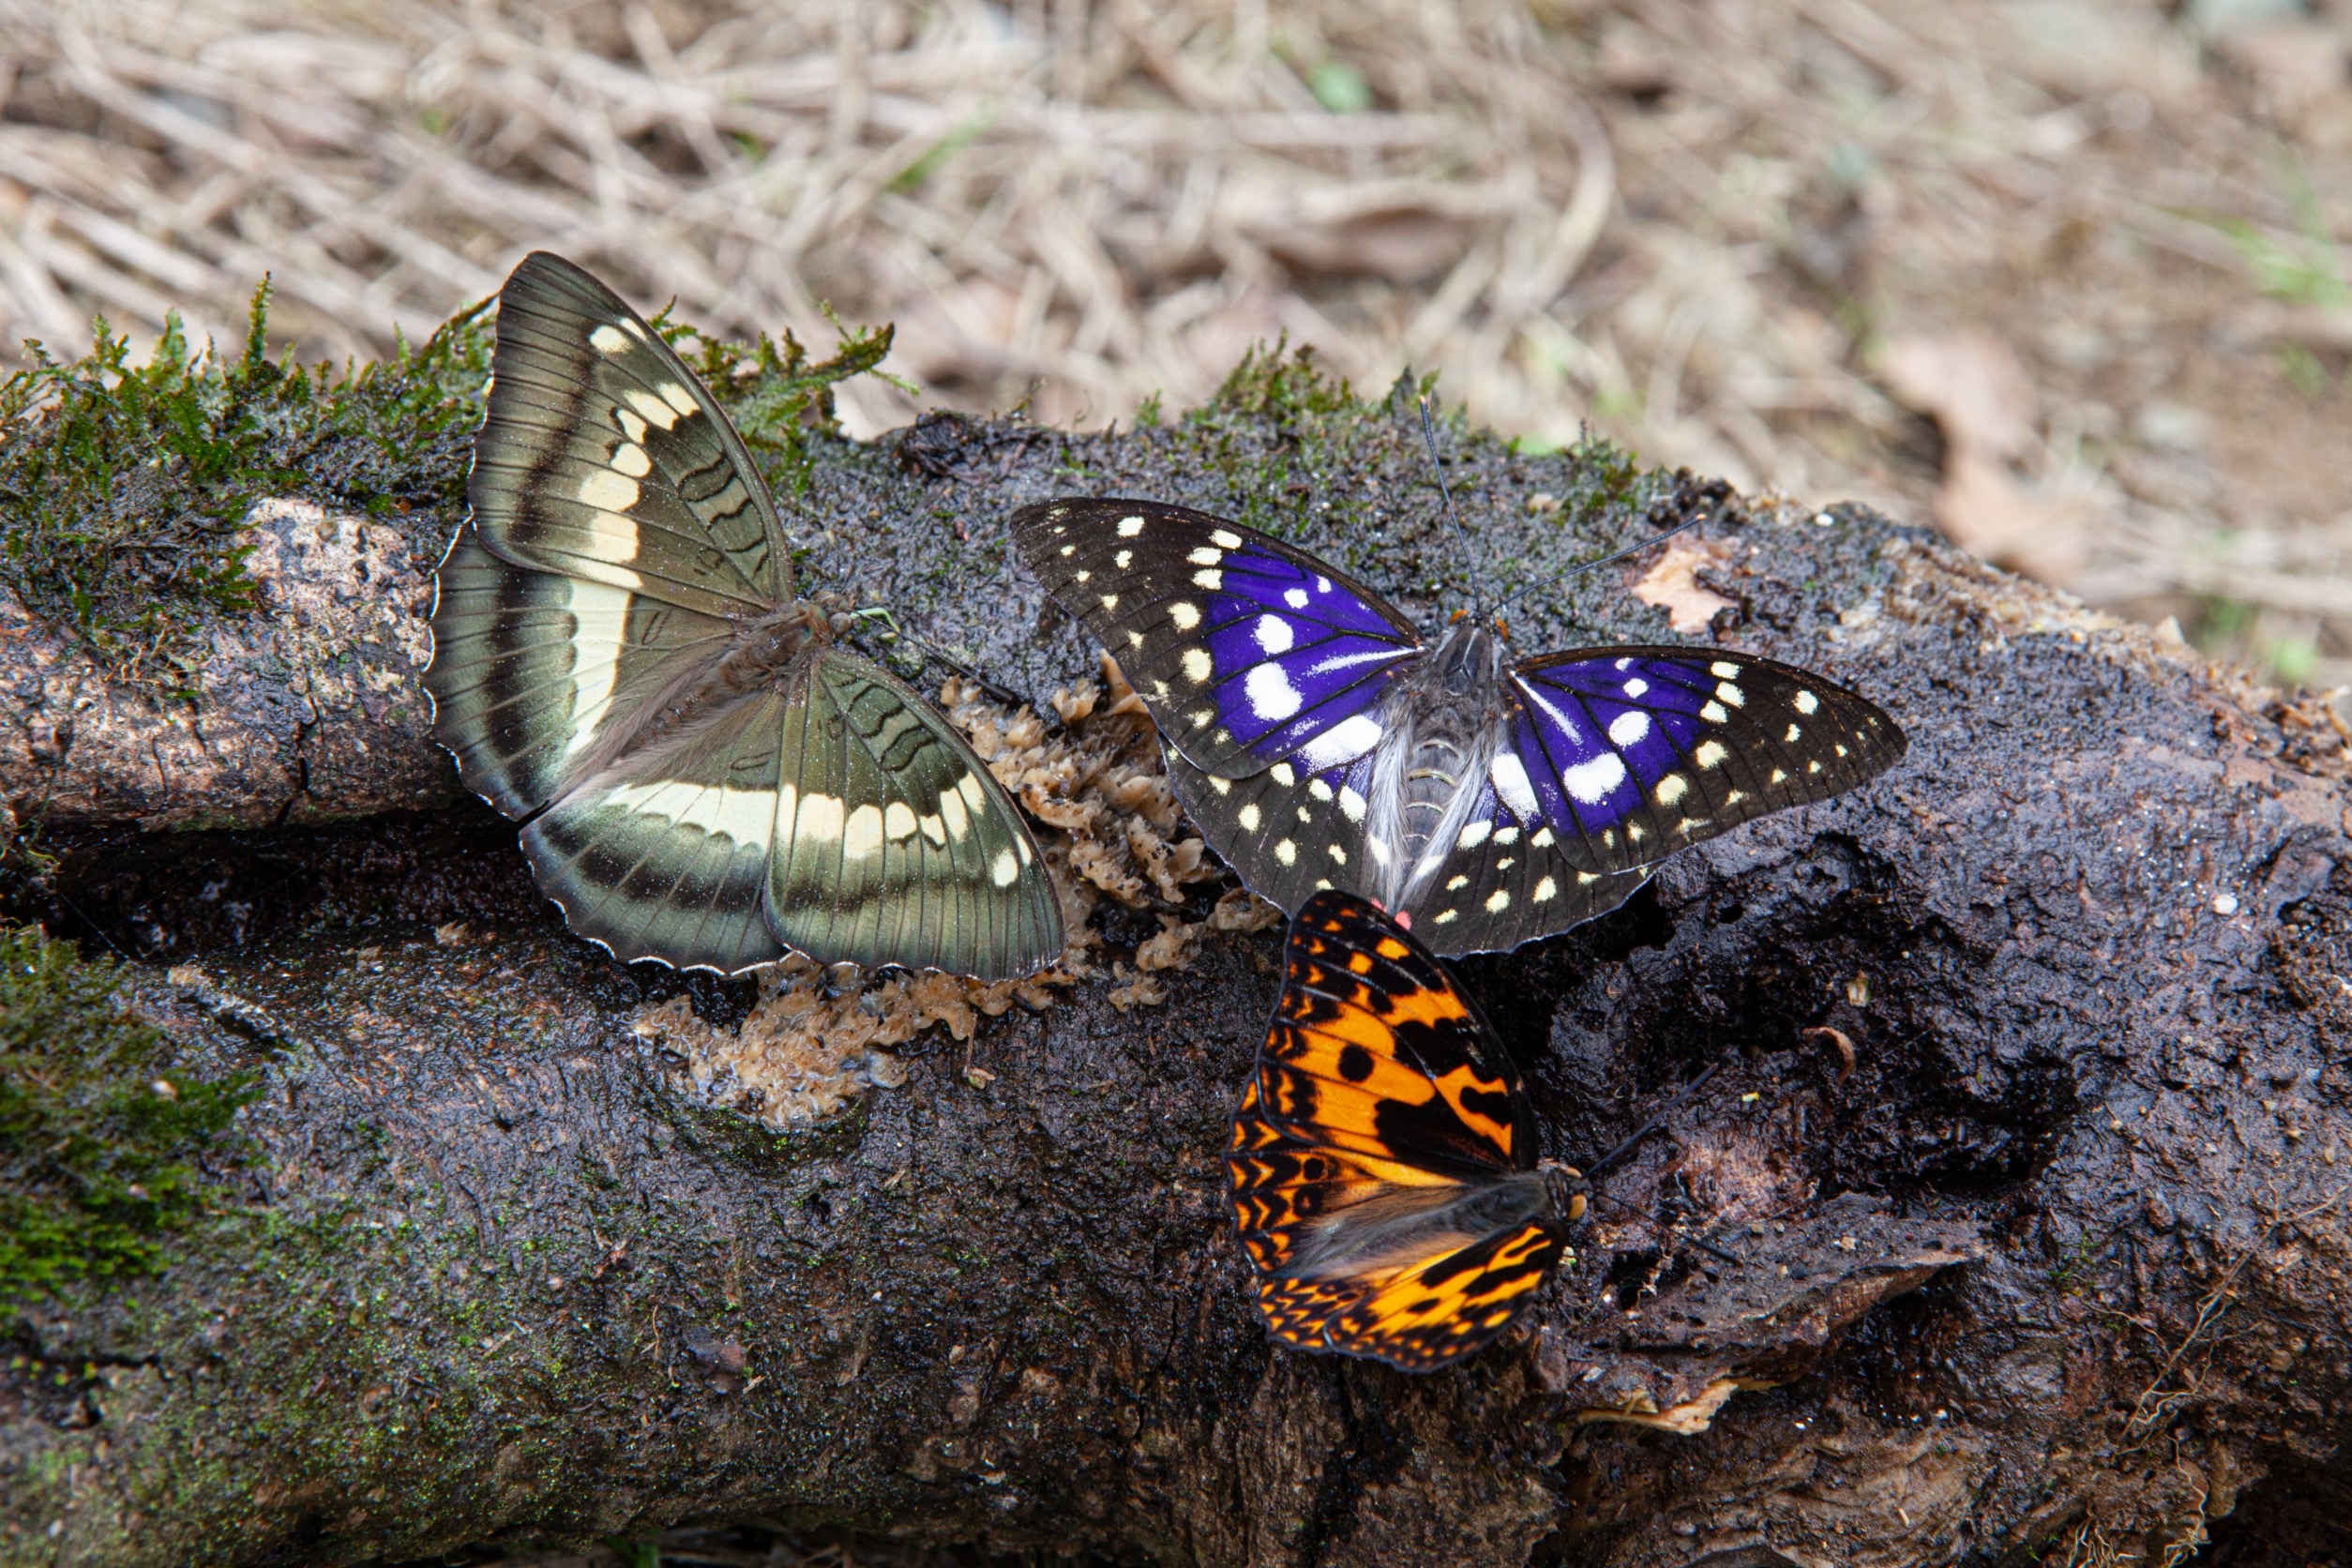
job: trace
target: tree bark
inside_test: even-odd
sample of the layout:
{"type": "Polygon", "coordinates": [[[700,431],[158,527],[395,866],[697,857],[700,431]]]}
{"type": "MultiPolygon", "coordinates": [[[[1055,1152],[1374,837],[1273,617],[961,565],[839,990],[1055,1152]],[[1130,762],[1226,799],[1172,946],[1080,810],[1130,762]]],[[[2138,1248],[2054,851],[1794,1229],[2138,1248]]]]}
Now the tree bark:
{"type": "MultiPolygon", "coordinates": [[[[268,613],[223,625],[204,703],[173,710],[106,686],[21,614],[0,646],[12,701],[0,798],[61,859],[19,902],[66,932],[135,952],[133,1003],[204,1063],[262,1073],[241,1203],[178,1244],[160,1277],[25,1308],[0,1394],[0,1561],[393,1561],[498,1538],[577,1540],[754,1514],[893,1534],[1220,1564],[1565,1561],[1611,1565],[2174,1560],[2214,1531],[2296,1560],[2352,1545],[2344,1474],[2352,909],[2344,739],[2326,715],[1863,512],[1736,503],[1683,475],[1633,479],[1591,452],[1536,459],[1478,442],[1453,467],[1487,581],[1514,587],[1695,508],[1721,513],[1668,553],[1572,581],[1513,619],[1520,649],[1687,635],[1820,669],[1886,705],[1912,738],[1907,761],[1853,797],[1757,823],[1677,858],[1626,908],[1559,940],[1459,966],[1524,1067],[1550,1154],[1576,1163],[1659,1123],[1619,1166],[1523,1334],[1451,1373],[1418,1378],[1269,1346],[1231,1233],[1220,1154],[1273,993],[1278,934],[1208,920],[1218,881],[1098,899],[1092,976],[995,1017],[959,1018],[842,1068],[841,1107],[778,1130],[672,1035],[724,1040],[765,1003],[760,987],[620,967],[571,938],[532,888],[508,824],[458,792],[417,696],[430,566],[453,517],[363,523],[284,505],[258,514],[268,613]]],[[[1263,399],[1166,429],[1081,438],[979,423],[869,447],[827,443],[792,518],[816,576],[921,632],[1041,710],[1095,657],[1008,562],[1003,519],[1049,493],[1151,494],[1280,528],[1422,611],[1462,599],[1467,572],[1395,412],[1263,399]]]]}

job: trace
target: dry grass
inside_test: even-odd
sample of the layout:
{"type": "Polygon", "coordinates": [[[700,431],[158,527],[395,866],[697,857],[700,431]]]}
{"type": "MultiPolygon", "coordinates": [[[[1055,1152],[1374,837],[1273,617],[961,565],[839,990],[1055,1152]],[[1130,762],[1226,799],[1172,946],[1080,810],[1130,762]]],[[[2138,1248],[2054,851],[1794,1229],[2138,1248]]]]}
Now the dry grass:
{"type": "MultiPolygon", "coordinates": [[[[491,290],[525,249],[563,249],[641,298],[735,334],[780,324],[828,342],[818,302],[901,329],[892,367],[949,405],[1001,407],[1027,396],[1040,419],[1095,423],[1202,397],[1252,340],[1286,334],[1362,384],[1433,368],[1479,419],[1533,441],[1565,443],[1588,421],[1644,454],[1815,500],[1859,495],[2149,619],[2176,613],[2200,640],[2294,678],[2352,682],[2351,281],[2328,235],[2352,235],[2352,0],[2189,0],[2181,16],[2126,0],[935,0],[928,4],[420,4],[414,0],[0,0],[0,340],[84,346],[92,311],[151,336],[174,302],[200,330],[225,331],[261,272],[276,276],[283,327],[312,354],[372,355],[491,290]]],[[[867,431],[905,421],[916,405],[877,382],[853,394],[851,418],[867,431]]]]}

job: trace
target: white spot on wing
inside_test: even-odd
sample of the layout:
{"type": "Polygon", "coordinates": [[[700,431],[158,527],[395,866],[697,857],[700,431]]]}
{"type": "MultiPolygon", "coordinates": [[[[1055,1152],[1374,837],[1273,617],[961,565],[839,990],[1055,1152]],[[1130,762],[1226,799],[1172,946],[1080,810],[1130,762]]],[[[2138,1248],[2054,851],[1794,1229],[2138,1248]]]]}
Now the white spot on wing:
{"type": "Polygon", "coordinates": [[[578,579],[566,580],[569,610],[573,618],[573,701],[570,720],[575,729],[564,750],[566,760],[589,745],[611,698],[633,596],[627,590],[578,579]]]}
{"type": "Polygon", "coordinates": [[[1741,707],[1744,705],[1744,694],[1739,686],[1727,681],[1720,683],[1715,689],[1717,699],[1732,707],[1741,707]]]}
{"type": "Polygon", "coordinates": [[[1254,628],[1255,636],[1260,649],[1270,656],[1279,655],[1290,650],[1295,641],[1294,629],[1287,620],[1274,614],[1260,614],[1254,628]]]}
{"type": "Polygon", "coordinates": [[[1694,752],[1694,761],[1700,769],[1712,769],[1727,756],[1727,749],[1721,744],[1711,739],[1700,744],[1694,752]]]}
{"type": "Polygon", "coordinates": [[[1649,683],[1637,676],[1624,682],[1621,689],[1627,698],[1639,698],[1650,689],[1649,683]]]}
{"type": "Polygon", "coordinates": [[[1018,879],[1018,869],[1015,852],[1009,848],[1001,852],[991,867],[990,878],[992,884],[1000,888],[1011,885],[1018,879]]]}
{"type": "Polygon", "coordinates": [[[631,387],[623,394],[626,402],[651,425],[666,431],[675,429],[679,412],[663,400],[640,387],[631,387]]]}
{"type": "Polygon", "coordinates": [[[1188,601],[1178,600],[1169,602],[1167,611],[1169,621],[1179,631],[1189,632],[1200,625],[1201,615],[1198,607],[1188,601]]]}
{"type": "Polygon", "coordinates": [[[776,817],[777,796],[774,791],[729,789],[679,780],[664,780],[652,783],[623,786],[610,792],[607,802],[637,813],[660,817],[674,823],[726,837],[736,843],[765,851],[771,839],[776,817]]]}
{"type": "Polygon", "coordinates": [[[1285,602],[1292,609],[1304,610],[1309,602],[1309,596],[1304,589],[1292,588],[1285,591],[1284,596],[1285,602]]]}
{"type": "Polygon", "coordinates": [[[1715,661],[1711,666],[1711,673],[1719,679],[1727,680],[1736,679],[1740,672],[1740,665],[1726,661],[1715,661]]]}
{"type": "Polygon", "coordinates": [[[1801,715],[1810,716],[1816,712],[1818,706],[1817,698],[1809,690],[1800,689],[1793,699],[1793,705],[1801,715]]]}
{"type": "Polygon", "coordinates": [[[1214,775],[1206,775],[1206,781],[1214,792],[1220,796],[1228,795],[1232,786],[1231,780],[1214,775]]]}
{"type": "Polygon", "coordinates": [[[892,801],[886,807],[883,816],[884,835],[892,841],[902,840],[911,837],[917,831],[918,823],[916,816],[910,806],[902,801],[892,801]]]}
{"type": "MultiPolygon", "coordinates": [[[[639,486],[627,475],[600,468],[592,471],[583,478],[577,491],[577,499],[585,505],[608,512],[626,512],[639,498],[639,486]]],[[[631,528],[632,543],[635,530],[631,528]]]]}
{"type": "Polygon", "coordinates": [[[1485,907],[1487,912],[1499,914],[1508,908],[1512,900],[1510,892],[1505,889],[1497,889],[1486,901],[1485,907]]]}
{"type": "Polygon", "coordinates": [[[1542,878],[1531,891],[1531,900],[1540,903],[1548,901],[1556,896],[1558,890],[1556,882],[1550,875],[1542,878]]]}
{"type": "Polygon", "coordinates": [[[818,793],[810,793],[800,798],[792,834],[795,844],[819,844],[836,841],[842,837],[844,822],[843,802],[837,797],[818,793]]]}
{"type": "Polygon", "coordinates": [[[1668,774],[1660,779],[1654,790],[1655,798],[1662,806],[1674,806],[1688,792],[1688,781],[1681,774],[1668,774]]]}
{"type": "Polygon", "coordinates": [[[1561,777],[1563,788],[1580,804],[1594,805],[1606,798],[1625,780],[1626,770],[1622,760],[1614,753],[1605,753],[1587,761],[1563,770],[1561,777]]]}
{"type": "Polygon", "coordinates": [[[663,383],[656,389],[661,399],[666,402],[680,415],[690,416],[699,413],[699,408],[687,388],[676,383],[663,383]]]}
{"type": "Polygon", "coordinates": [[[1514,751],[1504,750],[1496,754],[1489,767],[1490,777],[1500,797],[1514,815],[1523,820],[1532,819],[1539,814],[1538,802],[1530,780],[1519,757],[1514,751]]]}
{"type": "Polygon", "coordinates": [[[1277,784],[1286,789],[1295,787],[1296,775],[1290,763],[1287,761],[1274,764],[1268,772],[1277,784]]]}
{"type": "Polygon", "coordinates": [[[651,465],[650,459],[643,447],[632,442],[626,442],[616,446],[611,457],[611,465],[615,472],[632,478],[641,478],[650,473],[651,465]]]}
{"type": "Polygon", "coordinates": [[[1321,773],[1360,757],[1379,744],[1383,731],[1378,721],[1364,714],[1356,714],[1324,731],[1307,742],[1299,754],[1302,761],[1313,772],[1321,773]]]}
{"type": "Polygon", "coordinates": [[[1364,821],[1367,810],[1367,803],[1364,797],[1351,787],[1343,785],[1337,792],[1337,802],[1343,814],[1350,822],[1360,824],[1364,821]]]}
{"type": "Polygon", "coordinates": [[[1274,855],[1279,864],[1287,867],[1294,865],[1296,858],[1296,846],[1292,840],[1287,838],[1277,842],[1274,848],[1274,855]]]}
{"type": "Polygon", "coordinates": [[[1462,850],[1473,849],[1485,841],[1490,834],[1492,826],[1490,822],[1483,818],[1474,818],[1463,825],[1457,837],[1456,847],[1462,850]]]}
{"type": "Polygon", "coordinates": [[[1132,550],[1126,549],[1121,549],[1114,556],[1114,565],[1117,569],[1125,570],[1130,566],[1133,555],[1132,550]]]}
{"type": "Polygon", "coordinates": [[[1203,589],[1214,590],[1221,589],[1222,581],[1222,572],[1213,568],[1199,571],[1194,574],[1192,579],[1193,584],[1203,589]]]}
{"type": "Polygon", "coordinates": [[[1701,716],[1710,722],[1719,724],[1726,722],[1728,716],[1727,712],[1720,703],[1711,701],[1701,708],[1701,716]]]}
{"type": "Polygon", "coordinates": [[[1631,746],[1649,737],[1652,726],[1650,715],[1635,709],[1621,714],[1608,726],[1608,734],[1611,741],[1619,746],[1631,746]]]}
{"type": "Polygon", "coordinates": [[[1304,697],[1291,685],[1285,671],[1275,663],[1263,663],[1252,667],[1244,680],[1244,690],[1253,711],[1261,719],[1272,723],[1287,720],[1299,712],[1304,703],[1304,697]]]}
{"type": "Polygon", "coordinates": [[[1210,655],[1205,649],[1191,648],[1184,651],[1181,662],[1183,671],[1187,679],[1196,685],[1207,684],[1213,672],[1213,662],[1210,655]]]}
{"type": "Polygon", "coordinates": [[[1223,552],[1216,549],[1206,547],[1199,547],[1188,552],[1187,559],[1189,564],[1201,566],[1214,566],[1218,565],[1223,557],[1223,552]]]}
{"type": "Polygon", "coordinates": [[[842,852],[845,860],[862,860],[878,853],[883,841],[883,813],[870,802],[858,807],[849,815],[844,825],[842,852]]]}
{"type": "Polygon", "coordinates": [[[1244,804],[1237,815],[1237,822],[1245,832],[1256,832],[1260,824],[1261,817],[1259,805],[1255,801],[1244,804]]]}
{"type": "Polygon", "coordinates": [[[1139,515],[1123,518],[1116,526],[1117,535],[1123,538],[1132,538],[1137,536],[1142,532],[1145,525],[1145,519],[1139,515]]]}
{"type": "Polygon", "coordinates": [[[1212,532],[1211,538],[1213,543],[1226,550],[1241,549],[1244,541],[1240,535],[1228,529],[1219,529],[1212,532]]]}
{"type": "Polygon", "coordinates": [[[953,791],[942,793],[939,802],[939,816],[946,830],[948,837],[959,842],[966,837],[969,827],[969,815],[961,796],[953,791]]]}
{"type": "Polygon", "coordinates": [[[589,335],[590,343],[601,353],[610,355],[624,352],[631,346],[630,339],[617,326],[611,324],[598,324],[589,335]]]}

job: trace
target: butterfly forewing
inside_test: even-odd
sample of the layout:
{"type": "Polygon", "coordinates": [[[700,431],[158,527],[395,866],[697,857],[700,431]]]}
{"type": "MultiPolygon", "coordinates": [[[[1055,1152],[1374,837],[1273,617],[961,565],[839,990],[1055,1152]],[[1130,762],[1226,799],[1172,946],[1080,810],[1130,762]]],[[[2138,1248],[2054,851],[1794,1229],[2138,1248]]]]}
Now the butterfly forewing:
{"type": "Polygon", "coordinates": [[[1364,586],[1303,551],[1252,530],[1184,507],[1138,501],[1089,499],[1051,502],[1018,512],[1011,527],[1024,558],[1055,599],[1081,618],[1151,706],[1165,739],[1204,772],[1228,776],[1249,776],[1284,758],[1304,753],[1319,769],[1364,752],[1378,735],[1367,715],[1378,707],[1395,666],[1420,651],[1412,626],[1364,586]]]}
{"type": "Polygon", "coordinates": [[[1327,892],[1309,901],[1292,926],[1286,946],[1284,983],[1260,1056],[1259,1072],[1268,1118],[1293,1131],[1308,1128],[1336,1147],[1404,1160],[1428,1171],[1463,1173],[1533,1168],[1532,1129],[1516,1073],[1485,1020],[1425,950],[1366,900],[1327,892]]]}
{"type": "Polygon", "coordinates": [[[565,776],[596,752],[613,716],[641,712],[661,693],[724,654],[733,632],[731,624],[594,581],[518,568],[489,553],[469,522],[458,535],[438,572],[434,658],[427,676],[441,736],[456,754],[466,784],[511,817],[526,816],[551,799],[565,776]]]}
{"type": "Polygon", "coordinates": [[[772,500],[734,430],[698,379],[643,320],[594,277],[561,258],[540,251],[520,264],[501,293],[490,395],[467,488],[476,526],[489,551],[518,565],[586,579],[715,616],[759,613],[791,597],[790,563],[772,500]]]}
{"type": "Polygon", "coordinates": [[[1867,781],[1900,759],[1907,745],[1900,730],[1873,703],[1808,671],[1739,653],[1667,646],[1603,648],[1521,661],[1513,678],[1521,704],[1511,737],[1523,788],[1551,826],[1571,861],[1593,872],[1623,873],[1774,810],[1826,799],[1867,781]]]}
{"type": "Polygon", "coordinates": [[[827,958],[952,969],[991,977],[1028,973],[1062,953],[1063,942],[1059,899],[1009,797],[934,709],[877,665],[833,648],[797,671],[784,736],[789,760],[767,897],[777,933],[792,946],[827,958]]]}
{"type": "Polygon", "coordinates": [[[1274,1334],[1303,1349],[1372,1357],[1414,1371],[1443,1365],[1485,1346],[1521,1312],[1564,1251],[1560,1219],[1536,1167],[1532,1119],[1515,1071],[1490,1028],[1425,949],[1364,899],[1325,891],[1308,898],[1287,939],[1285,982],[1256,1069],[1243,1093],[1228,1153],[1238,1234],[1259,1275],[1259,1304],[1274,1334]]]}

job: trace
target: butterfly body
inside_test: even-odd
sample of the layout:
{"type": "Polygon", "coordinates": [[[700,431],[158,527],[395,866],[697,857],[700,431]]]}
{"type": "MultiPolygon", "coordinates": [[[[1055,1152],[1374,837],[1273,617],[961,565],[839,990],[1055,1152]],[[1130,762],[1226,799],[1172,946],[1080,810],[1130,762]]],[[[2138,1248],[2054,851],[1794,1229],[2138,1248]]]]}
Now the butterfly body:
{"type": "Polygon", "coordinates": [[[1452,625],[1425,663],[1395,680],[1379,716],[1383,742],[1374,752],[1365,818],[1366,883],[1371,895],[1385,910],[1412,912],[1472,815],[1510,715],[1502,677],[1508,652],[1500,637],[1464,619],[1452,625]]]}
{"type": "Polygon", "coordinates": [[[1060,902],[1011,801],[945,719],[904,684],[840,641],[841,606],[794,594],[790,554],[772,496],[725,413],[658,334],[597,279],[561,258],[538,252],[520,264],[501,293],[492,380],[468,486],[472,509],[437,572],[431,690],[437,731],[470,787],[522,826],[521,843],[538,881],[576,931],[620,956],[735,973],[797,950],[827,962],[930,967],[993,979],[1032,972],[1063,950],[1060,902]]]}
{"type": "Polygon", "coordinates": [[[1296,1348],[1379,1359],[1409,1370],[1431,1370],[1475,1352],[1509,1327],[1567,1253],[1567,1227],[1583,1213],[1573,1171],[1538,1161],[1533,1119],[1515,1066],[1484,1017],[1413,936],[1364,897],[1329,890],[1307,898],[1286,938],[1284,982],[1253,1072],[1237,1107],[1228,1158],[1238,1234],[1258,1274],[1259,1304],[1273,1334],[1296,1348]]]}
{"type": "Polygon", "coordinates": [[[1823,799],[1865,781],[1903,755],[1903,732],[1867,700],[1809,672],[1747,654],[1705,647],[1624,645],[1517,658],[1496,621],[1457,616],[1432,641],[1369,588],[1297,547],[1204,513],[1155,502],[1085,497],[1027,507],[1013,520],[1014,539],[1048,591],[1118,658],[1158,724],[1174,791],[1206,837],[1254,890],[1291,912],[1320,889],[1353,890],[1376,900],[1444,955],[1510,948],[1614,909],[1671,852],[1772,810],[1823,799]]]}

